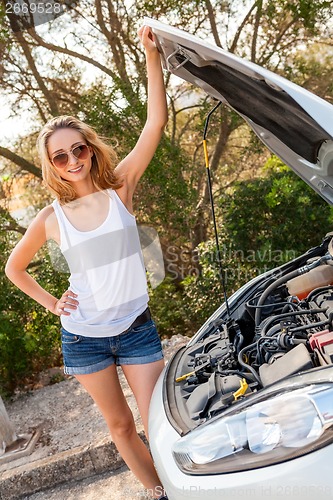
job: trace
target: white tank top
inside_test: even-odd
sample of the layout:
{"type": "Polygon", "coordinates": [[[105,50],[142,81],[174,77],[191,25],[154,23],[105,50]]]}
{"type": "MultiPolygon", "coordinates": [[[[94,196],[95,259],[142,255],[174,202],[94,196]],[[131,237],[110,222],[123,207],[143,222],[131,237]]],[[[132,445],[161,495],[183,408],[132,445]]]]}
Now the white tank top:
{"type": "Polygon", "coordinates": [[[69,332],[84,336],[97,337],[104,337],[118,335],[128,328],[138,316],[146,309],[149,298],[148,296],[146,275],[135,216],[128,211],[115,191],[111,189],[106,191],[109,197],[109,209],[107,217],[101,225],[92,231],[79,231],[71,223],[56,199],[52,204],[59,225],[60,233],[60,249],[68,264],[70,272],[70,289],[78,295],[77,299],[79,303],[77,310],[72,310],[69,316],[61,315],[61,325],[69,332]]]}

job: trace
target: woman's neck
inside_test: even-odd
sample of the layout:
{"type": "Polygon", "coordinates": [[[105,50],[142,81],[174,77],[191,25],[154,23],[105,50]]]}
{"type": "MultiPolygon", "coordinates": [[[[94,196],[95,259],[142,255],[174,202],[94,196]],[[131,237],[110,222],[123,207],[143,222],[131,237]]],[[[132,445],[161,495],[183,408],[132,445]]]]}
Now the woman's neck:
{"type": "Polygon", "coordinates": [[[92,178],[88,179],[83,180],[85,181],[73,183],[73,187],[77,195],[77,198],[81,198],[92,194],[98,191],[98,190],[94,185],[91,179],[92,178]]]}

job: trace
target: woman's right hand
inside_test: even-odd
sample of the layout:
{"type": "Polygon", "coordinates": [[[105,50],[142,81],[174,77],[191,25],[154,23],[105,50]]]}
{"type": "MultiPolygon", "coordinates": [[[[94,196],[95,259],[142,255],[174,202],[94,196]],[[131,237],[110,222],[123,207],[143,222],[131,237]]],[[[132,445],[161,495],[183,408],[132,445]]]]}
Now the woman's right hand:
{"type": "Polygon", "coordinates": [[[76,299],[77,295],[73,292],[71,290],[67,290],[62,296],[55,304],[54,308],[53,313],[59,316],[64,315],[68,316],[72,313],[67,309],[73,310],[76,310],[79,303],[76,299]]]}

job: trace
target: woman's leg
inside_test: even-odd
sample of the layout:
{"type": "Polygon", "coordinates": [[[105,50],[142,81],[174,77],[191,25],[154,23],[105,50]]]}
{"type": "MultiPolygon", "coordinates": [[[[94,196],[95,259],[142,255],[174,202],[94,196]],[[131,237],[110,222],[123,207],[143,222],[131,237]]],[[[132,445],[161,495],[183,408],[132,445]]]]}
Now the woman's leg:
{"type": "Polygon", "coordinates": [[[133,416],[121,388],[118,377],[116,365],[112,365],[107,368],[96,373],[85,375],[76,375],[77,380],[81,383],[96,403],[105,419],[117,449],[128,466],[145,487],[151,491],[161,491],[161,484],[157,475],[149,452],[137,433],[133,416]]]}
{"type": "Polygon", "coordinates": [[[122,365],[122,369],[130,387],[136,399],[139,411],[141,416],[147,439],[149,440],[148,431],[148,416],[149,406],[153,390],[158,378],[164,367],[164,362],[163,359],[158,361],[145,364],[135,365],[122,365]]]}
{"type": "MultiPolygon", "coordinates": [[[[140,413],[147,438],[149,441],[148,430],[148,416],[151,397],[158,378],[164,367],[164,361],[162,358],[161,360],[145,364],[133,365],[122,365],[122,368],[129,385],[136,399],[138,407],[140,413]]],[[[151,492],[154,497],[158,498],[163,494],[164,490],[159,480],[155,487],[151,492]]]]}

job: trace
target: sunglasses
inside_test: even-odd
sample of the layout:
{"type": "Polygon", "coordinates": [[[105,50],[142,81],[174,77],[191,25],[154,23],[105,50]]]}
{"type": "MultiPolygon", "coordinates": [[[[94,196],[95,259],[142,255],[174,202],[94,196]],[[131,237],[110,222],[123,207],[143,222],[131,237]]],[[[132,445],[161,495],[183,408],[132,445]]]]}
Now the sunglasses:
{"type": "Polygon", "coordinates": [[[79,144],[67,151],[55,155],[51,160],[54,166],[58,168],[63,168],[67,166],[69,162],[69,153],[73,155],[77,159],[82,161],[88,159],[90,152],[89,147],[85,144],[79,144]]]}

